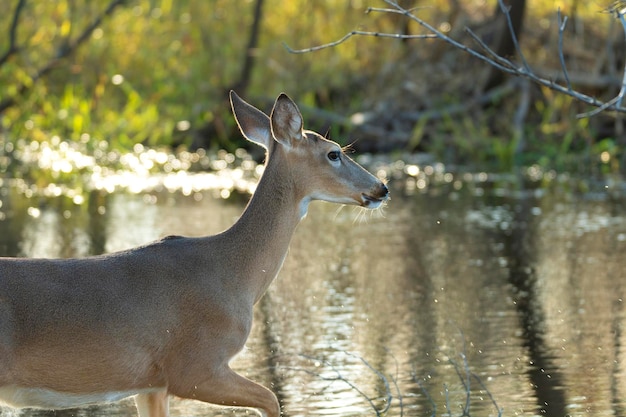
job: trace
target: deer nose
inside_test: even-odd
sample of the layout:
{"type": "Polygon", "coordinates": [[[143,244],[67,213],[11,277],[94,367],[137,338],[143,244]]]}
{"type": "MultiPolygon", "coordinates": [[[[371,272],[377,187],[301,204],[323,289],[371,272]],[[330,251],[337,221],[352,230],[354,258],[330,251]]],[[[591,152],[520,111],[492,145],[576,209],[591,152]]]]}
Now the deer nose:
{"type": "Polygon", "coordinates": [[[381,198],[385,198],[389,195],[389,191],[387,186],[383,183],[380,183],[379,191],[381,198]]]}

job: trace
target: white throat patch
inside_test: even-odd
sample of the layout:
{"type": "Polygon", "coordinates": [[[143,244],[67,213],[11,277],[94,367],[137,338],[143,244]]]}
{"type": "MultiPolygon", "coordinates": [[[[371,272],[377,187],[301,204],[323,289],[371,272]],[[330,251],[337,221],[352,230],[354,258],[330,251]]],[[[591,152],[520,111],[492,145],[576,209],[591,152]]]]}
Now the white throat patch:
{"type": "Polygon", "coordinates": [[[300,220],[301,220],[306,217],[308,210],[309,205],[311,201],[311,197],[307,196],[299,203],[299,212],[300,220]]]}

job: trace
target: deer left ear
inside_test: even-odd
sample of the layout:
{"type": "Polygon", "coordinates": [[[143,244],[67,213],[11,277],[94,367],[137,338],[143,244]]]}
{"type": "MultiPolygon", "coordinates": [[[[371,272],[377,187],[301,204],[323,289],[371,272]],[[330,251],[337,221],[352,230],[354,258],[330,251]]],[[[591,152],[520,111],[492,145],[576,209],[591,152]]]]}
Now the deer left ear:
{"type": "Polygon", "coordinates": [[[272,134],[275,140],[286,145],[290,145],[302,139],[303,123],[303,118],[296,104],[285,94],[281,93],[276,100],[270,116],[272,134]]]}

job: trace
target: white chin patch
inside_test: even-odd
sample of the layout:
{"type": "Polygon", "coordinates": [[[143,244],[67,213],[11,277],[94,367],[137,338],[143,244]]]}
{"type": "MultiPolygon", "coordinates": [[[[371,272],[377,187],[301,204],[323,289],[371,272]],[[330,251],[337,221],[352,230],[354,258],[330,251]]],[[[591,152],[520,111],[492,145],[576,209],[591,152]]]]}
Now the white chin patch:
{"type": "Polygon", "coordinates": [[[368,195],[362,194],[361,198],[362,200],[362,206],[367,208],[370,209],[376,209],[380,207],[384,200],[370,197],[366,196],[368,195]]]}
{"type": "Polygon", "coordinates": [[[382,203],[382,201],[378,200],[379,201],[365,200],[364,201],[363,206],[369,209],[377,209],[382,203]]]}

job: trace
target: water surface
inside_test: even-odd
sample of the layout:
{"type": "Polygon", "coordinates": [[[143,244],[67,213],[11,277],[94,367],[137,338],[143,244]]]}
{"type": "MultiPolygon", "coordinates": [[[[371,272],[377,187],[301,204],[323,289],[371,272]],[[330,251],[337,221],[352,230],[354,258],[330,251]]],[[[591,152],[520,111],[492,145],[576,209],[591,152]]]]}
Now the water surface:
{"type": "MultiPolygon", "coordinates": [[[[626,414],[626,348],[624,296],[626,261],[626,205],[623,197],[609,189],[593,193],[574,192],[558,185],[542,189],[528,189],[520,182],[467,181],[450,176],[440,186],[422,187],[414,180],[392,182],[392,199],[383,211],[371,212],[323,203],[312,203],[309,213],[296,232],[282,272],[255,309],[255,325],[245,350],[235,360],[232,367],[276,391],[286,416],[374,416],[387,410],[389,416],[474,415],[622,416],[626,414]]],[[[216,233],[230,226],[242,212],[248,196],[235,194],[225,201],[210,191],[122,193],[92,192],[80,206],[65,198],[27,198],[5,186],[0,197],[0,255],[39,257],[68,257],[115,251],[142,244],[170,234],[196,236],[216,233]]],[[[132,400],[106,406],[54,412],[22,411],[23,416],[136,415],[132,400]]],[[[246,415],[246,411],[214,408],[194,401],[172,401],[172,416],[246,415]]],[[[2,415],[16,415],[6,409],[2,415]]]]}

